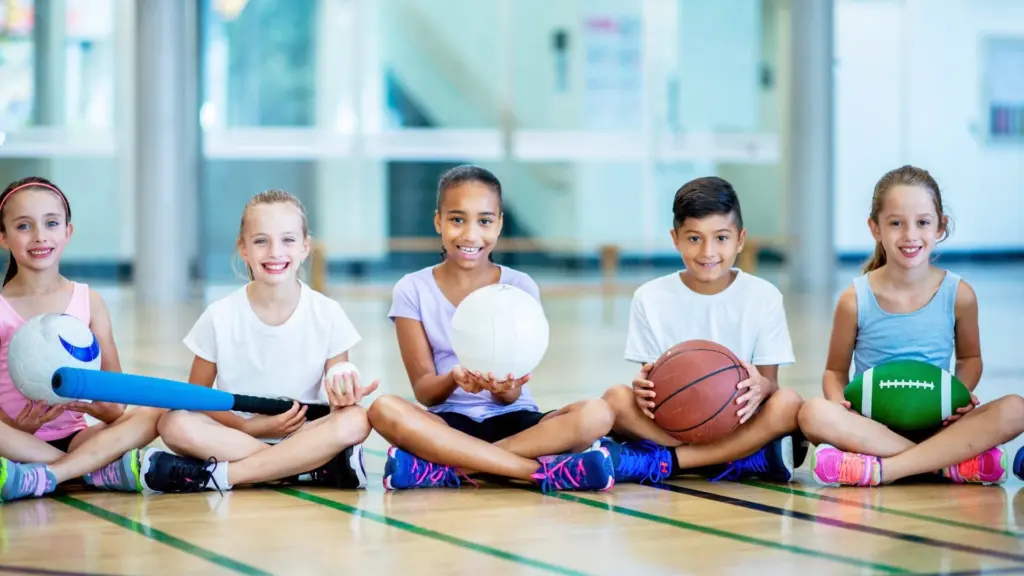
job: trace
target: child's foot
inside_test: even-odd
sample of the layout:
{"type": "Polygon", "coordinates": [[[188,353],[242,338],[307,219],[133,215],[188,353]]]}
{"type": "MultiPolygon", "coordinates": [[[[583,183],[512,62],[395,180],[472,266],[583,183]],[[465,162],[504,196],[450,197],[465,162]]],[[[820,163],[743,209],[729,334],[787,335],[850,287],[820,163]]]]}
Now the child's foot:
{"type": "Polygon", "coordinates": [[[542,467],[531,476],[540,484],[542,491],[568,491],[577,490],[606,491],[614,486],[615,472],[608,449],[604,447],[580,453],[545,456],[538,459],[542,467]]]}
{"type": "Polygon", "coordinates": [[[54,475],[45,464],[27,464],[14,462],[4,458],[0,458],[0,502],[6,502],[29,497],[39,497],[56,489],[56,479],[54,475]]]}
{"type": "Polygon", "coordinates": [[[202,461],[195,458],[181,456],[159,449],[150,449],[141,456],[140,477],[144,489],[155,492],[170,493],[195,493],[214,488],[220,491],[224,488],[213,481],[213,471],[217,464],[216,460],[212,458],[206,461],[202,461]]]}
{"type": "Polygon", "coordinates": [[[601,441],[601,446],[608,451],[614,467],[614,482],[653,483],[660,483],[671,474],[671,456],[668,449],[653,442],[646,440],[620,443],[604,437],[601,441]]]}
{"type": "Polygon", "coordinates": [[[774,440],[755,453],[730,463],[724,472],[712,479],[712,481],[727,480],[734,481],[749,478],[758,478],[764,480],[778,482],[788,482],[792,479],[794,470],[794,460],[793,437],[788,435],[781,438],[774,440]]]}
{"type": "MultiPolygon", "coordinates": [[[[944,477],[956,483],[978,483],[987,485],[1000,484],[1004,483],[1008,477],[1007,454],[1001,446],[996,446],[979,455],[953,466],[946,467],[941,472],[944,477]]],[[[1019,456],[1014,460],[1019,460],[1019,456]]]]}
{"type": "Polygon", "coordinates": [[[392,446],[388,451],[388,456],[385,467],[383,482],[385,489],[390,490],[421,488],[459,488],[461,483],[457,473],[453,467],[436,464],[418,457],[396,447],[392,446]]]}
{"type": "Polygon", "coordinates": [[[306,474],[299,475],[298,482],[309,482],[317,485],[343,489],[358,489],[366,487],[366,476],[362,444],[347,448],[321,467],[306,474]]]}
{"type": "Polygon", "coordinates": [[[101,468],[82,477],[83,481],[94,488],[127,492],[139,492],[143,489],[140,474],[140,449],[133,449],[126,453],[119,459],[101,468]]]}
{"type": "Polygon", "coordinates": [[[824,486],[878,486],[881,482],[881,463],[877,457],[849,452],[844,452],[827,444],[820,444],[812,451],[810,465],[813,478],[818,483],[824,486]]]}

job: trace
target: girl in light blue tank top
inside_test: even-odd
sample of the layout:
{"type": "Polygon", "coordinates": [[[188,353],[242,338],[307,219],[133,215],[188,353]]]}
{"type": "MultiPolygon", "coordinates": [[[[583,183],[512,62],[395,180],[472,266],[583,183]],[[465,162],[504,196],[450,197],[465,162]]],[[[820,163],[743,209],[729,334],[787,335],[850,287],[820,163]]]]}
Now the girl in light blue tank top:
{"type": "Polygon", "coordinates": [[[1008,478],[1008,457],[1001,445],[1024,433],[1024,398],[1011,394],[980,406],[973,392],[981,379],[982,365],[976,296],[970,285],[954,273],[932,266],[932,250],[947,236],[948,224],[937,183],[927,171],[906,165],[884,175],[876,185],[868,224],[876,243],[875,253],[863,272],[841,296],[837,306],[823,382],[824,398],[807,399],[799,414],[800,428],[816,447],[811,457],[812,478],[824,486],[874,486],[923,474],[940,474],[953,483],[1000,484],[1008,478]],[[899,360],[913,360],[931,364],[955,375],[972,392],[970,404],[959,408],[930,430],[898,431],[853,411],[843,392],[853,377],[879,365],[899,360]]]}
{"type": "Polygon", "coordinates": [[[928,363],[949,371],[954,350],[955,318],[955,303],[960,277],[948,271],[934,296],[923,308],[907,313],[890,313],[880,308],[866,273],[853,281],[857,304],[857,335],[854,350],[855,375],[881,364],[897,360],[914,360],[928,363]]]}

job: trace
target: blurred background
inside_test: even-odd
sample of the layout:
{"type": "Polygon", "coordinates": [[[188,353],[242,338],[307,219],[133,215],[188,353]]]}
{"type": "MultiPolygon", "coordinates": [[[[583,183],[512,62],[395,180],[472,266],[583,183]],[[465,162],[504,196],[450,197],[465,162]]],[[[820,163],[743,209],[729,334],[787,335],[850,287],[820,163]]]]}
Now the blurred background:
{"type": "Polygon", "coordinates": [[[65,274],[87,282],[135,283],[142,298],[163,301],[193,297],[195,288],[241,282],[231,262],[242,206],[253,193],[273,187],[293,192],[304,202],[331,284],[391,283],[401,274],[438,261],[432,221],[438,175],[455,164],[476,163],[496,171],[506,190],[505,238],[522,239],[501,252],[501,261],[561,280],[598,274],[602,262],[616,262],[621,275],[643,277],[682,265],[669,240],[672,195],[687,179],[715,173],[733,182],[740,193],[752,243],[744,266],[807,268],[808,286],[834,266],[860,262],[874,246],[865,223],[874,182],[887,170],[911,162],[934,172],[955,222],[955,234],[940,250],[948,259],[1004,259],[1024,257],[1024,2],[1015,0],[129,0],[0,0],[0,181],[38,174],[54,180],[70,197],[76,231],[62,264],[65,274]]]}

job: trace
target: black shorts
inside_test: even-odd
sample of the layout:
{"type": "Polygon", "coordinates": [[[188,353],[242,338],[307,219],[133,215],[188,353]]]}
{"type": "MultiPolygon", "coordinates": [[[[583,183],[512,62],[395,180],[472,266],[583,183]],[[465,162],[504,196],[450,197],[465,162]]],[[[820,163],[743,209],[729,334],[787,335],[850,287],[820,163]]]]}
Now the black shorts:
{"type": "Polygon", "coordinates": [[[912,430],[890,429],[894,432],[912,442],[915,444],[919,444],[938,433],[943,428],[941,426],[932,429],[912,430]]]}
{"type": "Polygon", "coordinates": [[[445,412],[436,414],[441,418],[452,428],[468,435],[485,441],[489,443],[494,443],[517,434],[538,424],[547,413],[536,412],[528,410],[520,410],[492,417],[479,422],[459,413],[451,412],[445,412]]]}
{"type": "Polygon", "coordinates": [[[48,444],[68,454],[71,444],[74,439],[82,430],[77,430],[70,435],[63,438],[47,441],[48,444]]]}

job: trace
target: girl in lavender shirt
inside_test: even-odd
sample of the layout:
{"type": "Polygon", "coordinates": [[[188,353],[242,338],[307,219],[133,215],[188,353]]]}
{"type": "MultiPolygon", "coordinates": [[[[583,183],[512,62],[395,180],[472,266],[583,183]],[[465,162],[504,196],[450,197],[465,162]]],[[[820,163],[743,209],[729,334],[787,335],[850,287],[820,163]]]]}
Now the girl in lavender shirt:
{"type": "Polygon", "coordinates": [[[383,481],[387,489],[459,487],[459,477],[478,472],[535,482],[546,490],[608,490],[614,484],[612,464],[606,449],[591,447],[610,430],[614,415],[602,399],[585,400],[552,412],[541,413],[525,385],[529,378],[497,380],[493,375],[481,375],[460,368],[450,342],[451,319],[459,303],[474,290],[496,283],[515,285],[540,299],[538,287],[527,274],[493,263],[490,256],[502,229],[501,185],[493,174],[476,166],[457,166],[440,178],[435,226],[443,241],[442,263],[404,276],[395,286],[390,318],[395,322],[400,351],[416,398],[426,410],[392,394],[380,397],[368,410],[372,427],[393,445],[389,450],[383,481]]]}

